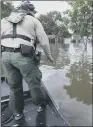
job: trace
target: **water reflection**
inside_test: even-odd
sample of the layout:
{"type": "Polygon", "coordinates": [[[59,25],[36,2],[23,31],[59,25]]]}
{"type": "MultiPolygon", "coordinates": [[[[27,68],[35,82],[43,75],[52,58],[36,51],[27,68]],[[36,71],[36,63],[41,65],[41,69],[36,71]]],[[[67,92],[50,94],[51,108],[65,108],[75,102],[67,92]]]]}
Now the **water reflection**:
{"type": "Polygon", "coordinates": [[[60,108],[60,112],[65,116],[70,123],[70,124],[74,126],[77,125],[92,125],[92,113],[91,115],[92,108],[91,103],[92,105],[92,47],[91,43],[89,43],[87,44],[87,48],[85,48],[83,43],[77,43],[72,44],[69,39],[66,39],[64,44],[51,44],[51,47],[52,55],[55,61],[55,64],[53,65],[48,61],[46,60],[44,56],[42,58],[45,63],[44,63],[45,65],[54,66],[54,68],[57,72],[56,73],[53,77],[49,77],[51,78],[51,83],[49,80],[49,82],[47,81],[46,85],[49,86],[50,91],[58,104],[60,108]],[[69,85],[67,85],[68,83],[68,79],[69,81],[69,85]],[[59,86],[57,85],[58,83],[59,85],[59,86]],[[64,81],[65,79],[65,83],[64,81]]]}
{"type": "Polygon", "coordinates": [[[70,81],[71,85],[69,86],[64,86],[64,87],[67,91],[67,92],[71,97],[72,98],[77,98],[78,101],[82,101],[87,104],[91,104],[92,102],[92,86],[91,82],[92,83],[91,79],[89,75],[90,64],[86,64],[86,62],[82,67],[81,65],[77,65],[77,63],[73,63],[75,64],[72,64],[69,71],[66,75],[66,76],[70,78],[70,81]]]}
{"type": "MultiPolygon", "coordinates": [[[[70,86],[64,86],[64,87],[67,91],[71,98],[77,98],[78,101],[82,101],[87,104],[92,104],[92,65],[92,49],[91,44],[88,44],[87,49],[86,51],[85,48],[83,44],[79,43],[73,44],[67,43],[65,44],[61,44],[53,45],[53,44],[51,45],[52,55],[56,62],[55,63],[55,68],[57,69],[61,68],[64,69],[66,68],[68,72],[67,72],[66,76],[70,79],[70,86]]],[[[47,64],[49,65],[48,62],[47,64]]]]}
{"type": "MultiPolygon", "coordinates": [[[[73,44],[73,48],[71,48],[75,51],[72,54],[72,58],[70,60],[72,61],[70,65],[70,69],[69,67],[68,72],[66,75],[69,79],[70,77],[70,86],[66,86],[64,87],[67,91],[71,98],[77,98],[78,101],[82,101],[87,104],[92,104],[92,76],[91,78],[92,70],[92,65],[91,67],[92,59],[92,52],[89,52],[93,50],[91,48],[88,44],[87,50],[86,51],[83,44],[73,44]]],[[[68,50],[71,51],[71,49],[68,50]]]]}

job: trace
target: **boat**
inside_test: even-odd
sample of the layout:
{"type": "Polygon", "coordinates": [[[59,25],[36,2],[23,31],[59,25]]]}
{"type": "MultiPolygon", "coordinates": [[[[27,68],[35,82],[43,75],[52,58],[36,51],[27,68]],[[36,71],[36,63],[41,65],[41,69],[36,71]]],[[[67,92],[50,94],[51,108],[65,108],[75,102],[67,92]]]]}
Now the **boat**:
{"type": "MultiPolygon", "coordinates": [[[[29,90],[26,83],[23,80],[23,86],[25,87],[24,90],[24,102],[25,106],[24,111],[25,120],[22,125],[23,126],[37,126],[41,127],[41,126],[45,127],[49,127],[51,126],[55,127],[58,126],[56,127],[63,126],[70,126],[70,125],[66,120],[59,112],[57,108],[57,106],[55,102],[49,92],[45,87],[44,85],[44,89],[45,88],[47,93],[47,97],[48,103],[45,111],[41,113],[38,113],[37,110],[38,107],[37,106],[33,104],[29,90]]],[[[13,120],[14,119],[13,114],[9,108],[8,104],[9,100],[9,89],[7,83],[4,81],[2,81],[1,86],[1,123],[2,127],[8,126],[12,126],[13,120]]]]}

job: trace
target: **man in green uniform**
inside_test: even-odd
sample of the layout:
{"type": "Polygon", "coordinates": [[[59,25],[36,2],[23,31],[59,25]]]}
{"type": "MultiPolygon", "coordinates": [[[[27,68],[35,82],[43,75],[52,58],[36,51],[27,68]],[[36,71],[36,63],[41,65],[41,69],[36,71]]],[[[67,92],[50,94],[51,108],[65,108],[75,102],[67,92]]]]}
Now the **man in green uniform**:
{"type": "Polygon", "coordinates": [[[38,40],[40,45],[44,51],[48,59],[52,62],[54,62],[53,61],[50,50],[49,41],[47,36],[44,30],[42,25],[39,20],[34,17],[36,16],[34,16],[36,12],[34,7],[31,3],[27,2],[24,2],[20,7],[10,13],[9,17],[3,18],[1,21],[1,36],[2,56],[2,60],[5,73],[10,89],[10,98],[9,105],[14,115],[14,116],[16,123],[23,118],[24,101],[23,94],[22,78],[24,78],[24,79],[28,85],[31,93],[32,98],[36,105],[39,105],[39,110],[37,111],[41,111],[45,108],[46,104],[46,97],[44,92],[41,86],[41,82],[42,74],[38,67],[38,62],[35,51],[36,47],[36,37],[38,40]]]}

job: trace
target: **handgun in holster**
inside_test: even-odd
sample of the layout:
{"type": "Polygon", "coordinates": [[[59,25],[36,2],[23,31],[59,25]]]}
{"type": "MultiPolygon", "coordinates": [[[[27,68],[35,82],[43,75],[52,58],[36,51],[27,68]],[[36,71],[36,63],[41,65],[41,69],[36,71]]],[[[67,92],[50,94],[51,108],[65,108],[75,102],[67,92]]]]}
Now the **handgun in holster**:
{"type": "Polygon", "coordinates": [[[34,59],[37,64],[40,64],[41,56],[41,52],[39,50],[38,53],[35,53],[34,59]]]}

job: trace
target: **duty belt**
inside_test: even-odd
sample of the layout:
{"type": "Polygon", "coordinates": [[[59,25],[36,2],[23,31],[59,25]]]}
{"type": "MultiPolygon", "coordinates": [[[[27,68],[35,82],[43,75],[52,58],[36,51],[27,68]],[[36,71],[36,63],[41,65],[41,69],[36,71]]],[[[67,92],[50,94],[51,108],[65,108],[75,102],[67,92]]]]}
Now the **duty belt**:
{"type": "Polygon", "coordinates": [[[1,46],[1,52],[20,52],[20,48],[13,48],[1,46]]]}

